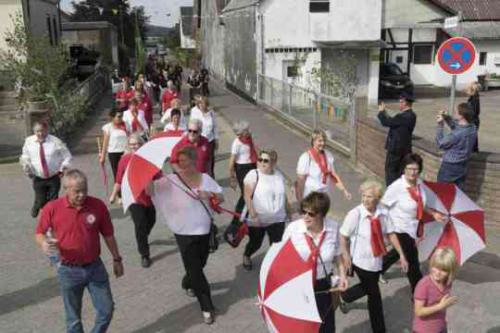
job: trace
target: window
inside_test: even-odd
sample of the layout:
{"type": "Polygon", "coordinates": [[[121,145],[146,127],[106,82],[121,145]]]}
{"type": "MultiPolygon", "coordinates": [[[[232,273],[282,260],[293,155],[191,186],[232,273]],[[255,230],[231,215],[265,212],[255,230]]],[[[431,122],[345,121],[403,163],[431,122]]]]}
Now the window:
{"type": "Polygon", "coordinates": [[[54,42],[56,46],[58,43],[58,29],[56,19],[54,16],[52,19],[52,24],[54,36],[54,42]]]}
{"type": "Polygon", "coordinates": [[[299,70],[298,66],[287,66],[287,77],[289,78],[298,77],[299,75],[299,70]]]}
{"type": "Polygon", "coordinates": [[[309,9],[310,13],[327,12],[331,11],[330,10],[330,4],[329,0],[310,0],[310,4],[309,9]]]}
{"type": "Polygon", "coordinates": [[[482,66],[486,65],[487,56],[487,52],[480,52],[479,57],[479,65],[483,65],[482,66]]]}
{"type": "Polygon", "coordinates": [[[403,56],[397,56],[396,59],[396,63],[401,64],[403,63],[403,56]]]}
{"type": "Polygon", "coordinates": [[[51,45],[55,45],[53,43],[53,37],[52,32],[51,21],[49,16],[47,16],[46,20],[48,32],[49,40],[51,45]]]}
{"type": "Polygon", "coordinates": [[[429,45],[414,45],[413,48],[413,63],[416,64],[432,64],[433,52],[434,48],[432,44],[427,44],[429,45]]]}

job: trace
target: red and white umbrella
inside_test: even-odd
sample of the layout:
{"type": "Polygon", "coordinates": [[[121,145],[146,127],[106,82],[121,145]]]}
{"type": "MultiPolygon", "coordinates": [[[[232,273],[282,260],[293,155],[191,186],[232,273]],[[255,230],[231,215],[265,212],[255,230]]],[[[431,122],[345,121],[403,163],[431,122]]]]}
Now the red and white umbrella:
{"type": "Polygon", "coordinates": [[[429,215],[425,213],[423,222],[424,229],[423,238],[419,244],[419,256],[421,261],[428,260],[436,248],[445,247],[449,247],[454,250],[458,261],[461,265],[475,253],[485,248],[485,242],[484,211],[462,192],[456,185],[449,183],[438,183],[425,181],[423,186],[427,201],[426,206],[436,210],[444,214],[448,217],[448,221],[444,223],[436,221],[429,215]]]}
{"type": "Polygon", "coordinates": [[[157,173],[162,170],[163,165],[168,157],[170,157],[173,147],[179,142],[182,137],[182,133],[165,134],[163,133],[149,141],[136,151],[132,157],[125,172],[121,187],[123,205],[124,213],[131,204],[135,203],[140,194],[144,191],[146,187],[157,173]]]}
{"type": "Polygon", "coordinates": [[[258,295],[261,311],[270,333],[317,333],[321,324],[321,319],[317,309],[312,281],[312,265],[301,258],[290,239],[272,245],[266,255],[261,265],[258,295]]]}

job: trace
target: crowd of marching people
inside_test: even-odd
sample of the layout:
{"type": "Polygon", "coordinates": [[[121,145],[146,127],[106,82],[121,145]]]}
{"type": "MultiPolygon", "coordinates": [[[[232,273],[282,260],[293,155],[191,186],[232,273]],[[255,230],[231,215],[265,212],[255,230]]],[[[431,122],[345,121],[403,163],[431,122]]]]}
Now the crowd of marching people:
{"type": "MultiPolygon", "coordinates": [[[[456,303],[457,298],[449,295],[457,267],[456,254],[449,248],[437,249],[432,256],[427,277],[420,270],[417,243],[422,234],[423,213],[446,224],[446,216],[428,206],[420,175],[424,167],[422,157],[412,152],[411,137],[416,121],[411,96],[403,95],[401,99],[401,113],[392,117],[386,113],[384,105],[380,105],[378,114],[381,124],[390,128],[387,140],[386,188],[376,180],[367,180],[360,186],[361,204],[354,204],[341,224],[331,217],[331,193],[335,188],[342,192],[346,200],[352,200],[351,190],[336,171],[334,155],[325,149],[328,136],[321,130],[314,130],[310,138],[310,148],[298,156],[294,191],[296,198],[291,197],[284,175],[278,170],[279,152],[268,148],[260,148],[253,142],[250,124],[242,119],[234,124],[235,139],[232,143],[228,169],[232,187],[241,191],[233,213],[233,220],[224,234],[230,244],[236,247],[241,239],[240,229],[245,226],[248,238],[241,263],[246,270],[255,269],[252,257],[261,247],[267,233],[270,245],[289,238],[302,258],[311,262],[317,308],[322,320],[320,332],[335,332],[335,307],[347,313],[350,303],[367,295],[369,318],[373,332],[386,332],[382,295],[379,286],[381,275],[397,262],[407,275],[414,302],[413,333],[446,333],[446,309],[456,303]],[[359,282],[352,286],[349,277],[357,274],[359,282]]],[[[133,84],[128,77],[123,77],[120,90],[115,95],[116,106],[109,114],[109,121],[102,128],[99,162],[103,165],[109,160],[114,184],[109,203],[121,203],[120,191],[126,170],[134,153],[149,140],[162,135],[180,136],[179,141],[172,150],[169,163],[172,172],[157,174],[128,210],[134,224],[136,241],[142,267],[147,268],[151,265],[148,237],[158,217],[174,233],[185,270],[181,285],[187,295],[198,299],[205,324],[213,324],[215,307],[212,301],[210,286],[204,271],[210,252],[214,250],[214,215],[224,200],[223,189],[215,180],[215,156],[219,146],[217,115],[209,104],[208,70],[192,71],[186,81],[192,105],[184,109],[181,100],[182,68],[172,65],[161,68],[151,63],[149,73],[138,76],[133,84]],[[160,105],[161,127],[152,120],[155,103],[160,105]]],[[[100,234],[112,256],[114,273],[118,278],[124,271],[108,209],[102,201],[88,195],[87,178],[81,171],[71,168],[71,154],[63,142],[49,134],[47,123],[37,123],[34,128],[35,135],[27,139],[21,160],[24,169],[32,178],[36,196],[31,216],[39,216],[36,232],[36,241],[48,256],[58,255],[58,276],[65,309],[68,332],[82,332],[81,314],[83,290],[87,287],[97,313],[93,332],[105,332],[112,318],[113,301],[107,272],[100,258],[100,234]],[[61,177],[65,196],[58,199],[61,177]]],[[[438,115],[437,145],[446,152],[439,176],[441,181],[463,184],[468,156],[477,146],[477,133],[473,111],[466,103],[458,105],[454,119],[442,112],[438,115]],[[449,134],[443,134],[444,123],[454,130],[449,134]]]]}

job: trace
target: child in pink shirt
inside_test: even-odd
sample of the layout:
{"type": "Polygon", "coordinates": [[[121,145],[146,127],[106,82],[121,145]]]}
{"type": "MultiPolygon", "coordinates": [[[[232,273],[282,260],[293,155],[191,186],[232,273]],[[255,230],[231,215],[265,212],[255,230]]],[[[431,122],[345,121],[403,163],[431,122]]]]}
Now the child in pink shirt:
{"type": "Polygon", "coordinates": [[[451,286],[456,273],[457,265],[456,255],[451,248],[439,248],[434,253],[430,261],[429,274],[421,279],[417,285],[414,294],[414,310],[413,333],[443,333],[447,332],[446,317],[446,309],[456,303],[458,300],[457,296],[450,296],[451,286]]]}

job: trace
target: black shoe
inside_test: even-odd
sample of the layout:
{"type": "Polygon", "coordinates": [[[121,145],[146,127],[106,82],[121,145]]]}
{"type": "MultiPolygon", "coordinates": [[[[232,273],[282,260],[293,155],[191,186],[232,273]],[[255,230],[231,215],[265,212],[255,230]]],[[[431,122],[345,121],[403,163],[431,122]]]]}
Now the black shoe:
{"type": "Polygon", "coordinates": [[[245,256],[244,254],[242,264],[244,269],[248,271],[251,271],[253,268],[253,266],[251,258],[249,256],[245,256]]]}
{"type": "Polygon", "coordinates": [[[33,206],[31,210],[31,215],[34,219],[35,218],[37,217],[39,212],[39,208],[34,206],[33,206]]]}
{"type": "Polygon", "coordinates": [[[150,258],[145,256],[146,257],[142,257],[141,262],[141,266],[144,268],[149,268],[151,265],[151,260],[150,258]]]}

